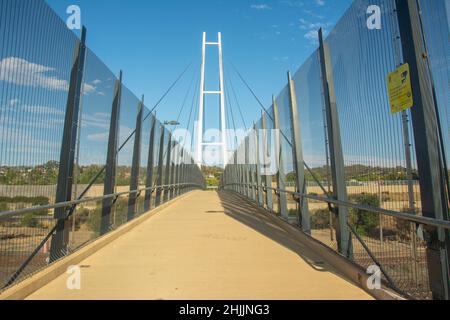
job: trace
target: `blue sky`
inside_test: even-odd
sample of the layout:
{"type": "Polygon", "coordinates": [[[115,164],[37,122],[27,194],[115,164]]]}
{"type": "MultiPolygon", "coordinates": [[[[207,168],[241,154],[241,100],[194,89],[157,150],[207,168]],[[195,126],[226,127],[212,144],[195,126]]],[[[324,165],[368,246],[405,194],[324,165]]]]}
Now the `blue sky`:
{"type": "MultiPolygon", "coordinates": [[[[278,94],[286,82],[286,70],[295,71],[317,47],[315,33],[320,26],[329,31],[353,1],[347,0],[301,0],[257,1],[235,0],[195,0],[191,1],[169,0],[162,1],[86,0],[47,0],[47,2],[62,18],[67,19],[66,8],[73,4],[80,6],[82,13],[82,22],[88,29],[88,45],[109,68],[116,74],[121,68],[124,72],[124,83],[138,96],[144,93],[148,107],[154,103],[189,62],[194,61],[193,68],[187,72],[186,77],[158,110],[158,117],[162,120],[170,120],[175,118],[190,82],[194,75],[199,73],[202,31],[207,31],[208,40],[215,40],[218,31],[222,31],[224,46],[224,60],[234,63],[267,107],[271,103],[271,94],[278,94]]],[[[225,64],[225,76],[236,88],[247,125],[260,117],[260,110],[258,106],[231,69],[229,64],[225,64]]],[[[186,107],[181,118],[182,125],[186,125],[190,107],[186,107]]],[[[211,112],[207,118],[208,127],[214,126],[213,120],[215,115],[211,112]]],[[[207,60],[214,62],[214,51],[207,52],[207,60]]],[[[210,66],[208,79],[212,78],[216,68],[210,66]]],[[[238,128],[242,126],[242,121],[235,115],[238,128]]],[[[214,84],[211,79],[207,84],[208,88],[214,84]]]]}
{"type": "MultiPolygon", "coordinates": [[[[175,119],[184,99],[186,104],[180,118],[181,126],[186,127],[190,106],[198,103],[191,81],[198,80],[202,31],[208,32],[208,41],[215,41],[217,31],[222,31],[224,43],[226,91],[232,96],[229,84],[236,89],[247,127],[262,114],[258,105],[230,68],[230,61],[237,66],[266,106],[270,105],[272,94],[278,94],[287,82],[286,71],[291,70],[296,81],[305,156],[312,166],[324,164],[323,132],[321,103],[321,85],[317,56],[311,55],[317,47],[316,32],[321,26],[330,31],[338,19],[342,18],[328,38],[338,110],[341,121],[341,136],[346,163],[369,163],[392,167],[403,160],[401,117],[391,115],[386,90],[386,76],[401,62],[395,54],[395,33],[392,0],[359,0],[346,11],[350,1],[269,2],[238,1],[154,2],[136,2],[131,7],[129,2],[106,0],[74,2],[81,7],[83,23],[88,29],[88,50],[84,82],[82,124],[80,148],[84,163],[103,163],[106,152],[114,79],[120,69],[124,70],[124,83],[129,87],[123,91],[120,124],[120,137],[122,142],[134,128],[139,97],[145,93],[147,106],[151,107],[185,66],[193,60],[193,65],[181,82],[159,108],[157,116],[163,121],[175,119]],[[366,23],[367,7],[374,2],[382,7],[383,29],[369,30],[366,23]],[[385,147],[384,140],[390,141],[389,147],[385,147]],[[301,72],[295,72],[302,63],[301,72]]],[[[0,129],[1,164],[17,164],[42,163],[59,158],[68,88],[76,37],[65,26],[66,8],[73,0],[48,0],[54,11],[43,1],[28,2],[5,0],[0,2],[0,129]]],[[[448,39],[448,24],[444,0],[429,2],[423,0],[424,28],[428,42],[438,101],[448,128],[448,58],[445,43],[448,39]]],[[[207,90],[214,90],[219,79],[211,77],[217,68],[211,61],[218,59],[208,49],[207,64],[207,90]]],[[[283,107],[282,127],[290,128],[285,94],[278,96],[279,108],[283,107]]],[[[206,107],[207,128],[217,126],[211,121],[217,108],[208,103],[206,107]]],[[[119,161],[130,163],[132,145],[130,141],[119,161]]],[[[237,127],[243,127],[234,99],[226,99],[232,102],[237,127]]]]}

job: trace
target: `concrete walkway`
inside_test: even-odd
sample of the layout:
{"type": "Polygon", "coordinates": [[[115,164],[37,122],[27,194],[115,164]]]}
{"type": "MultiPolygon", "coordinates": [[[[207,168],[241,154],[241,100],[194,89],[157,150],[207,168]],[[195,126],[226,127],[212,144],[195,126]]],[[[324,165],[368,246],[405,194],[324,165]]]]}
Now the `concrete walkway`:
{"type": "Polygon", "coordinates": [[[196,191],[161,212],[110,244],[80,264],[81,270],[81,290],[67,290],[66,283],[68,275],[64,274],[29,297],[33,299],[215,299],[372,299],[365,292],[336,275],[333,269],[302,244],[288,238],[284,230],[271,223],[269,219],[249,204],[230,193],[223,193],[196,191]]]}

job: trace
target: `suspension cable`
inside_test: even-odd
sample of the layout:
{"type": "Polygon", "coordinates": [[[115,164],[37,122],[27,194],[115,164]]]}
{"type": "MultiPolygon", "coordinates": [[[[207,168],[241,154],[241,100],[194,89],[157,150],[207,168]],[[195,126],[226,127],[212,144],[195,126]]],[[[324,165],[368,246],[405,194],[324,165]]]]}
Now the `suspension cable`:
{"type": "MultiPolygon", "coordinates": [[[[245,79],[244,79],[242,75],[237,69],[232,62],[227,60],[227,64],[229,62],[235,72],[247,88],[251,93],[258,103],[262,110],[272,121],[274,124],[274,120],[273,118],[264,106],[261,101],[245,79]]],[[[323,186],[315,174],[311,169],[306,163],[304,160],[303,163],[308,172],[310,173],[312,177],[326,195],[329,197],[329,194],[323,186]]],[[[293,149],[293,145],[289,139],[281,129],[279,129],[280,134],[284,137],[286,141],[290,146],[293,149]]]]}
{"type": "Polygon", "coordinates": [[[238,99],[237,96],[232,80],[229,78],[227,78],[227,80],[231,88],[231,90],[233,94],[235,101],[239,111],[241,119],[243,123],[245,129],[247,132],[247,127],[245,119],[243,115],[243,113],[238,99]]]}

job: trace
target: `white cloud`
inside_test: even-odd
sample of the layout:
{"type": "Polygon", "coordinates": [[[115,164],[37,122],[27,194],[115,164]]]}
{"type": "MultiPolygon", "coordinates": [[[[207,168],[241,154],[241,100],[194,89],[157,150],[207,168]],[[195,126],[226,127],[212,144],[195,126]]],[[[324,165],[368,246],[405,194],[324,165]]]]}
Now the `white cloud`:
{"type": "Polygon", "coordinates": [[[104,133],[90,134],[87,137],[89,141],[100,142],[107,142],[109,137],[109,133],[107,132],[102,132],[104,133]]]}
{"type": "Polygon", "coordinates": [[[251,5],[252,10],[253,9],[260,10],[270,10],[272,9],[269,5],[265,4],[254,4],[256,5],[251,5]]]}
{"type": "Polygon", "coordinates": [[[55,71],[55,68],[45,66],[30,62],[21,58],[13,57],[9,57],[0,60],[0,81],[4,81],[23,86],[39,87],[52,90],[56,90],[67,91],[69,86],[67,81],[48,74],[55,71]]]}
{"type": "Polygon", "coordinates": [[[317,40],[318,38],[318,32],[314,30],[311,30],[307,32],[304,36],[306,39],[313,40],[317,40]]]}
{"type": "Polygon", "coordinates": [[[328,22],[312,22],[302,18],[300,18],[299,21],[300,22],[299,29],[307,31],[304,35],[305,38],[311,41],[312,44],[317,44],[318,36],[318,31],[321,27],[326,35],[328,27],[332,26],[332,23],[328,22]]]}
{"type": "Polygon", "coordinates": [[[284,0],[280,2],[291,7],[302,7],[304,6],[304,2],[303,1],[295,0],[284,0]]]}
{"type": "Polygon", "coordinates": [[[320,6],[324,6],[325,5],[325,1],[323,0],[315,0],[316,4],[320,6]]]}
{"type": "Polygon", "coordinates": [[[104,129],[109,129],[110,125],[109,120],[109,116],[105,116],[104,117],[102,113],[97,113],[93,115],[87,114],[83,114],[82,119],[82,126],[89,127],[99,128],[104,129]]]}
{"type": "Polygon", "coordinates": [[[96,87],[90,84],[86,83],[84,83],[83,89],[83,93],[86,95],[92,93],[96,91],[96,87]]]}
{"type": "Polygon", "coordinates": [[[86,95],[93,93],[95,93],[102,96],[105,96],[105,93],[101,91],[98,91],[98,86],[103,83],[101,80],[97,79],[95,80],[94,80],[90,83],[84,83],[83,88],[83,94],[86,95]]]}
{"type": "Polygon", "coordinates": [[[13,107],[19,104],[20,102],[20,100],[18,99],[11,99],[8,104],[9,104],[10,107],[13,107]]]}
{"type": "Polygon", "coordinates": [[[31,106],[25,105],[24,107],[28,112],[38,114],[58,115],[63,115],[66,113],[65,112],[52,107],[44,106],[31,106]]]}

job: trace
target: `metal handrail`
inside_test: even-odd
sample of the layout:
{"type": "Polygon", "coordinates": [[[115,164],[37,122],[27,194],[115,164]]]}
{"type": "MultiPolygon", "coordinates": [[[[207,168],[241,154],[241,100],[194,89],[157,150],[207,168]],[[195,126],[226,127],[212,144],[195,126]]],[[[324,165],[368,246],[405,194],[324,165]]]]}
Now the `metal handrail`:
{"type": "Polygon", "coordinates": [[[107,199],[111,199],[119,197],[126,195],[137,194],[150,190],[155,191],[153,190],[163,189],[169,187],[179,187],[194,186],[202,188],[201,184],[189,183],[184,183],[180,184],[176,184],[168,185],[156,186],[130,191],[121,192],[102,196],[100,197],[87,197],[79,200],[75,200],[66,202],[62,202],[50,205],[32,207],[9,211],[0,212],[0,219],[9,218],[7,217],[32,213],[43,210],[48,210],[67,207],[75,206],[83,203],[101,201],[107,199]]]}
{"type": "MultiPolygon", "coordinates": [[[[276,188],[270,187],[266,187],[266,189],[293,195],[302,198],[319,201],[342,206],[376,213],[401,219],[420,224],[428,225],[439,228],[450,230],[450,221],[443,220],[408,214],[396,211],[362,205],[338,200],[328,197],[317,196],[309,195],[287,190],[276,188]]],[[[262,187],[253,184],[231,183],[224,186],[240,185],[254,188],[258,188],[262,187]]]]}

